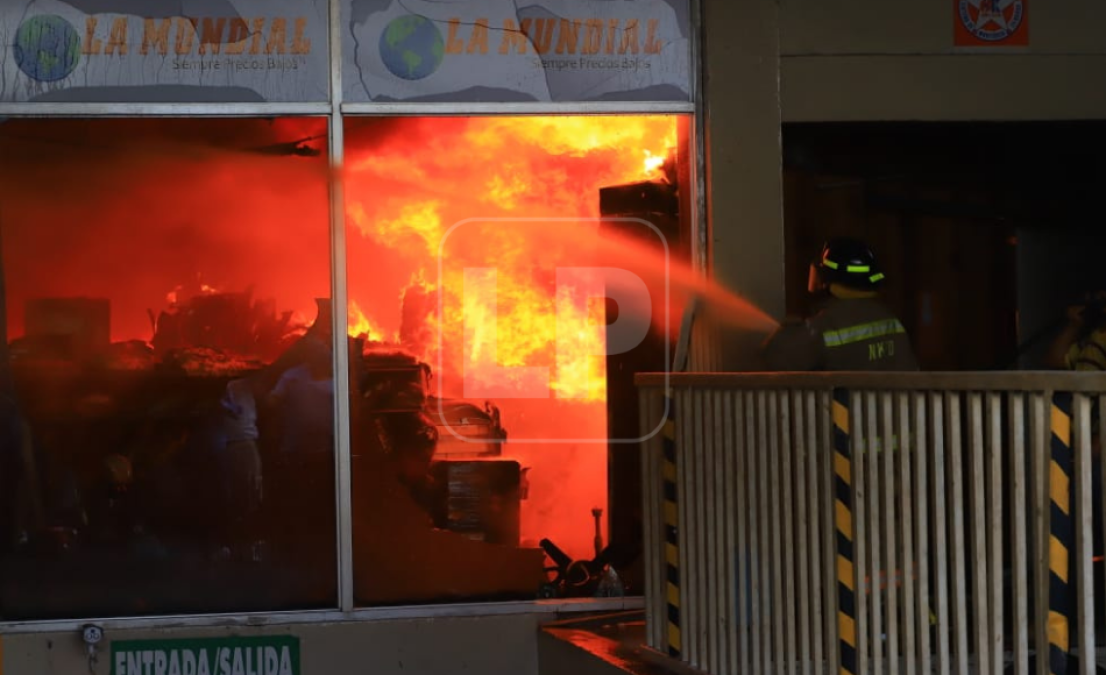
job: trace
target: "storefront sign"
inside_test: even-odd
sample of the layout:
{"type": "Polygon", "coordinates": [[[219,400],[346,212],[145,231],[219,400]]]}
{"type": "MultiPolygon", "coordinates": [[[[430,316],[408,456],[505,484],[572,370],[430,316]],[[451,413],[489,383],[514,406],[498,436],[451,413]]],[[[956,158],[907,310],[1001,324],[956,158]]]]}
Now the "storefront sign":
{"type": "Polygon", "coordinates": [[[346,100],[390,102],[400,101],[485,102],[690,101],[689,3],[685,0],[517,0],[511,3],[492,0],[345,0],[347,34],[343,34],[346,100]]]}
{"type": "Polygon", "coordinates": [[[325,101],[328,97],[327,0],[199,0],[187,4],[187,15],[131,0],[33,0],[28,3],[2,3],[0,15],[0,101],[214,102],[325,101]]]}
{"type": "Polygon", "coordinates": [[[956,47],[981,47],[1024,46],[1028,45],[1028,27],[1027,0],[953,0],[955,19],[954,43],[956,47]]]}
{"type": "Polygon", "coordinates": [[[288,635],[263,637],[245,637],[173,640],[145,640],[113,642],[111,648],[111,675],[301,675],[299,639],[288,635]]]}

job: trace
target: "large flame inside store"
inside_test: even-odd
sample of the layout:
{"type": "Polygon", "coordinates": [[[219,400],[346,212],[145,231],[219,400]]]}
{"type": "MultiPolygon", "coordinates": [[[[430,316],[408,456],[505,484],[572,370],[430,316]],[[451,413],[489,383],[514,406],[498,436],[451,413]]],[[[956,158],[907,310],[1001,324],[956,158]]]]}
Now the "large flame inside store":
{"type": "MultiPolygon", "coordinates": [[[[572,559],[590,559],[605,531],[608,490],[606,345],[608,321],[600,277],[558,278],[558,268],[644,266],[654,282],[683,274],[688,288],[695,285],[690,270],[666,266],[663,255],[628,241],[612,242],[599,225],[601,188],[652,183],[675,195],[680,118],[671,116],[369,118],[347,122],[344,180],[350,359],[363,369],[357,384],[370,387],[398,372],[419,388],[418,404],[438,428],[435,459],[452,461],[456,472],[480,470],[479,463],[514,466],[515,511],[496,532],[486,513],[481,527],[456,516],[464,495],[450,493],[428,508],[438,525],[480,539],[531,549],[550,539],[572,559]]],[[[0,125],[0,215],[10,362],[42,373],[83,358],[119,371],[171,367],[191,375],[239,376],[275,363],[330,317],[331,244],[325,120],[9,120],[0,125]]],[[[651,297],[654,329],[677,325],[680,300],[674,290],[671,298],[651,297]]],[[[78,401],[84,412],[110,403],[92,396],[78,401]]]]}
{"type": "Polygon", "coordinates": [[[435,369],[442,396],[466,398],[465,384],[492,395],[510,439],[502,451],[528,469],[529,493],[520,513],[523,543],[551,538],[577,559],[591,557],[594,537],[590,509],[607,507],[607,447],[597,443],[527,443],[527,439],[602,439],[606,438],[605,321],[602,309],[582,295],[557,298],[556,267],[595,263],[600,187],[649,180],[667,182],[673,178],[678,119],[670,117],[547,117],[535,118],[428,119],[402,126],[404,131],[373,147],[351,149],[346,183],[350,228],[351,333],[403,345],[435,369]],[[495,269],[495,300],[465,287],[464,268],[495,269]]]}

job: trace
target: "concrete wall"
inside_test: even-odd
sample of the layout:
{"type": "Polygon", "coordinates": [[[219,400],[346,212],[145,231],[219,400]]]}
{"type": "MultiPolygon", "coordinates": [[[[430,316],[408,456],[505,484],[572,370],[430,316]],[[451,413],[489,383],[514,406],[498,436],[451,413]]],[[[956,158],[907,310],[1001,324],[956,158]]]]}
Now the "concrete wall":
{"type": "MultiPolygon", "coordinates": [[[[890,5],[879,0],[840,0],[836,2],[821,2],[817,0],[780,0],[781,28],[780,41],[783,56],[854,55],[864,56],[893,55],[921,56],[953,53],[954,5],[953,0],[940,0],[912,5],[890,5]]],[[[1101,28],[1106,18],[1106,5],[1095,0],[1072,0],[1062,3],[1052,3],[1034,0],[1027,5],[1030,47],[1026,51],[1031,54],[1067,54],[1106,55],[1106,45],[1101,36],[1101,28]]]]}
{"type": "MultiPolygon", "coordinates": [[[[105,643],[95,673],[110,673],[110,641],[130,639],[171,639],[273,635],[293,635],[300,638],[301,672],[307,675],[449,675],[467,673],[486,675],[538,675],[537,648],[539,618],[539,614],[474,618],[452,618],[279,626],[193,629],[187,628],[151,631],[105,631],[105,643]]],[[[54,675],[89,672],[87,655],[77,632],[0,636],[0,675],[54,675]]]]}
{"type": "Polygon", "coordinates": [[[892,6],[878,0],[852,0],[830,3],[814,0],[780,0],[781,97],[784,121],[1092,119],[1106,116],[1106,91],[1099,84],[1106,69],[1106,42],[1101,37],[1106,5],[1092,0],[1075,0],[1065,3],[1028,2],[1029,47],[993,50],[983,53],[956,53],[953,46],[954,3],[941,1],[892,6]]]}
{"type": "MultiPolygon", "coordinates": [[[[781,318],[785,308],[779,86],[778,5],[771,0],[703,0],[703,99],[706,129],[706,191],[711,257],[711,271],[720,284],[737,291],[770,314],[781,318]]],[[[746,370],[755,366],[757,346],[764,336],[742,332],[710,333],[723,370],[746,370]]],[[[692,370],[702,366],[693,359],[692,370]]]]}

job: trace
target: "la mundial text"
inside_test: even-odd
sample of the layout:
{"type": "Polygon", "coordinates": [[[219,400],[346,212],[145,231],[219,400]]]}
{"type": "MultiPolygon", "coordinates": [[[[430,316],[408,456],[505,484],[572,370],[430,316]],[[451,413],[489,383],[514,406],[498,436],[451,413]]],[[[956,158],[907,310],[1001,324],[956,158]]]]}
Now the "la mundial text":
{"type": "MultiPolygon", "coordinates": [[[[312,41],[307,37],[308,21],[306,17],[260,17],[251,19],[218,17],[178,17],[158,19],[120,16],[110,19],[90,15],[86,20],[81,52],[87,56],[111,55],[209,56],[307,55],[311,53],[312,41]]],[[[453,18],[448,21],[444,50],[446,54],[488,54],[494,49],[500,54],[540,54],[599,56],[661,53],[666,42],[659,37],[660,20],[619,19],[601,18],[504,20],[496,29],[498,44],[493,47],[490,20],[484,17],[469,21],[453,18]]]]}
{"type": "MultiPolygon", "coordinates": [[[[495,30],[497,43],[494,48],[498,54],[527,54],[531,48],[535,54],[578,55],[589,56],[639,54],[660,54],[665,44],[659,37],[659,19],[649,19],[644,24],[638,19],[592,18],[565,19],[527,19],[517,22],[507,18],[495,30]]],[[[446,54],[489,54],[492,47],[489,35],[491,28],[489,19],[481,18],[467,22],[455,17],[449,20],[444,50],[446,54]]]]}
{"type": "Polygon", "coordinates": [[[120,16],[108,21],[93,15],[86,19],[81,50],[87,56],[137,55],[146,56],[201,56],[216,55],[237,56],[282,55],[305,56],[311,53],[312,40],[306,36],[308,21],[306,17],[291,18],[279,17],[244,19],[240,18],[181,17],[154,19],[120,16]]]}

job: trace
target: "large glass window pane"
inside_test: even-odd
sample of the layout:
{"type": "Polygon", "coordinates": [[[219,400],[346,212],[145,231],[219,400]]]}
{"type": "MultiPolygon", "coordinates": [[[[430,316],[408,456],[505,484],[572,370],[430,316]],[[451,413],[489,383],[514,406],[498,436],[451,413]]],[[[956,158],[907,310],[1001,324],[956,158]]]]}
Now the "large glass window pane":
{"type": "MultiPolygon", "coordinates": [[[[635,445],[622,443],[622,453],[608,453],[609,435],[635,440],[637,405],[631,372],[665,368],[665,323],[680,323],[665,311],[665,246],[675,255],[690,224],[688,189],[679,195],[679,175],[688,181],[687,118],[668,116],[527,117],[360,119],[346,121],[346,193],[353,404],[351,418],[355,596],[360,604],[376,604],[623,594],[627,575],[639,564],[640,504],[635,445]],[[596,267],[629,269],[649,287],[644,334],[636,337],[656,359],[650,364],[604,356],[616,317],[602,299],[612,283],[596,267]],[[621,540],[605,554],[618,577],[599,565],[568,565],[573,561],[593,561],[613,538],[621,540]],[[608,392],[619,397],[620,417],[608,424],[608,392]],[[567,573],[567,583],[555,584],[555,567],[567,573]]],[[[628,317],[637,309],[623,296],[615,314],[628,317]]]]}
{"type": "Polygon", "coordinates": [[[328,179],[324,120],[8,120],[0,124],[0,222],[6,327],[0,379],[0,617],[4,620],[303,608],[335,605],[333,351],[330,325],[328,179]]]}

